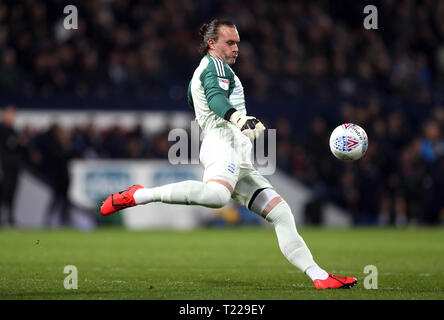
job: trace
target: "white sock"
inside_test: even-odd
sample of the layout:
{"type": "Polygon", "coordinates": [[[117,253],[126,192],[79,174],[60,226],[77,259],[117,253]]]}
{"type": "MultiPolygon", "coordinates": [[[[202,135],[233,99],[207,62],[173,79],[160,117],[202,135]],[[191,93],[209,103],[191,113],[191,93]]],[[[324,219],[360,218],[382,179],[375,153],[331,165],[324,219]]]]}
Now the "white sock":
{"type": "Polygon", "coordinates": [[[289,262],[304,272],[310,267],[316,265],[315,261],[314,261],[310,251],[302,238],[298,233],[296,227],[293,215],[289,206],[285,201],[282,201],[277,205],[267,214],[266,219],[274,225],[275,231],[277,236],[280,249],[289,262]]]}
{"type": "Polygon", "coordinates": [[[143,188],[136,190],[136,191],[133,196],[135,201],[137,205],[142,204],[146,204],[153,201],[153,198],[152,189],[148,188],[143,188]]]}
{"type": "Polygon", "coordinates": [[[139,189],[135,192],[134,197],[137,204],[145,204],[151,202],[160,202],[172,204],[199,205],[214,208],[219,208],[225,206],[229,201],[231,197],[231,193],[226,187],[219,183],[212,181],[205,183],[198,181],[188,180],[180,182],[169,184],[160,187],[139,189]]]}
{"type": "Polygon", "coordinates": [[[305,273],[310,277],[313,281],[317,279],[324,280],[328,278],[328,274],[325,270],[321,269],[318,265],[313,265],[306,269],[305,273]]]}

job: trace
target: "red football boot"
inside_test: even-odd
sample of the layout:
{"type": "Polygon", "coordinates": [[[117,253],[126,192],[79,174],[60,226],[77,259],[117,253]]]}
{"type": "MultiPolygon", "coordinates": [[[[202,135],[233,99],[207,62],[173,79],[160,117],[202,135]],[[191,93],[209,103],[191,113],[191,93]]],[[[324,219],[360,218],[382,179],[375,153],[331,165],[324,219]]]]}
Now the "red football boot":
{"type": "Polygon", "coordinates": [[[136,205],[135,201],[133,196],[136,190],[144,187],[140,185],[133,185],[124,191],[118,192],[113,194],[106,199],[103,203],[101,207],[100,211],[102,215],[108,215],[125,208],[131,207],[136,205]]]}
{"type": "Polygon", "coordinates": [[[326,289],[331,288],[335,289],[342,288],[347,289],[352,287],[357,283],[357,279],[353,277],[339,277],[328,273],[328,278],[324,280],[317,279],[313,281],[316,288],[317,289],[326,289]]]}

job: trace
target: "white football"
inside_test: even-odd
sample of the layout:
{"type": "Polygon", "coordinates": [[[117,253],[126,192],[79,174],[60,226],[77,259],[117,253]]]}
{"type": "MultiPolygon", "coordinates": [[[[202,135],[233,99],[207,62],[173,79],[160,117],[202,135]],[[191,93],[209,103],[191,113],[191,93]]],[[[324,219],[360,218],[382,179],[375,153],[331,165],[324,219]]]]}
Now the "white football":
{"type": "Polygon", "coordinates": [[[331,134],[329,143],[331,151],[335,157],[341,160],[346,161],[353,161],[361,159],[365,154],[367,150],[368,144],[368,138],[366,132],[359,126],[355,124],[351,123],[345,123],[335,128],[331,134]]]}

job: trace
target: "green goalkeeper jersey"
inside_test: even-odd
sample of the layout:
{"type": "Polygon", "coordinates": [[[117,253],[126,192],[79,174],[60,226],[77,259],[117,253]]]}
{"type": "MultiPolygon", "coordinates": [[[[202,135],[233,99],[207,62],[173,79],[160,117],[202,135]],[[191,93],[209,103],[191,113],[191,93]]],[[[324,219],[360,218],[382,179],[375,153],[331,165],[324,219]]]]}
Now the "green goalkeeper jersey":
{"type": "Polygon", "coordinates": [[[244,91],[240,81],[228,64],[219,59],[206,54],[202,59],[195,71],[188,87],[188,103],[194,110],[196,115],[196,119],[204,132],[211,128],[224,127],[232,125],[229,121],[230,112],[226,113],[231,109],[235,109],[246,114],[244,91]]]}

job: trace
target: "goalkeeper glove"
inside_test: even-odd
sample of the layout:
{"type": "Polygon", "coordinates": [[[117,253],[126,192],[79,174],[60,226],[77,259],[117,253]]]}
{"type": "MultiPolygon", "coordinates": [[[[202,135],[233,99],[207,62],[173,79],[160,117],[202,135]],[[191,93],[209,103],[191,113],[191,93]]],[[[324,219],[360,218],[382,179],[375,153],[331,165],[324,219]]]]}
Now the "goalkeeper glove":
{"type": "Polygon", "coordinates": [[[239,130],[251,140],[258,138],[261,133],[265,130],[265,126],[257,119],[251,116],[247,116],[242,113],[238,111],[236,111],[230,116],[229,121],[235,125],[239,128],[239,130]]]}

